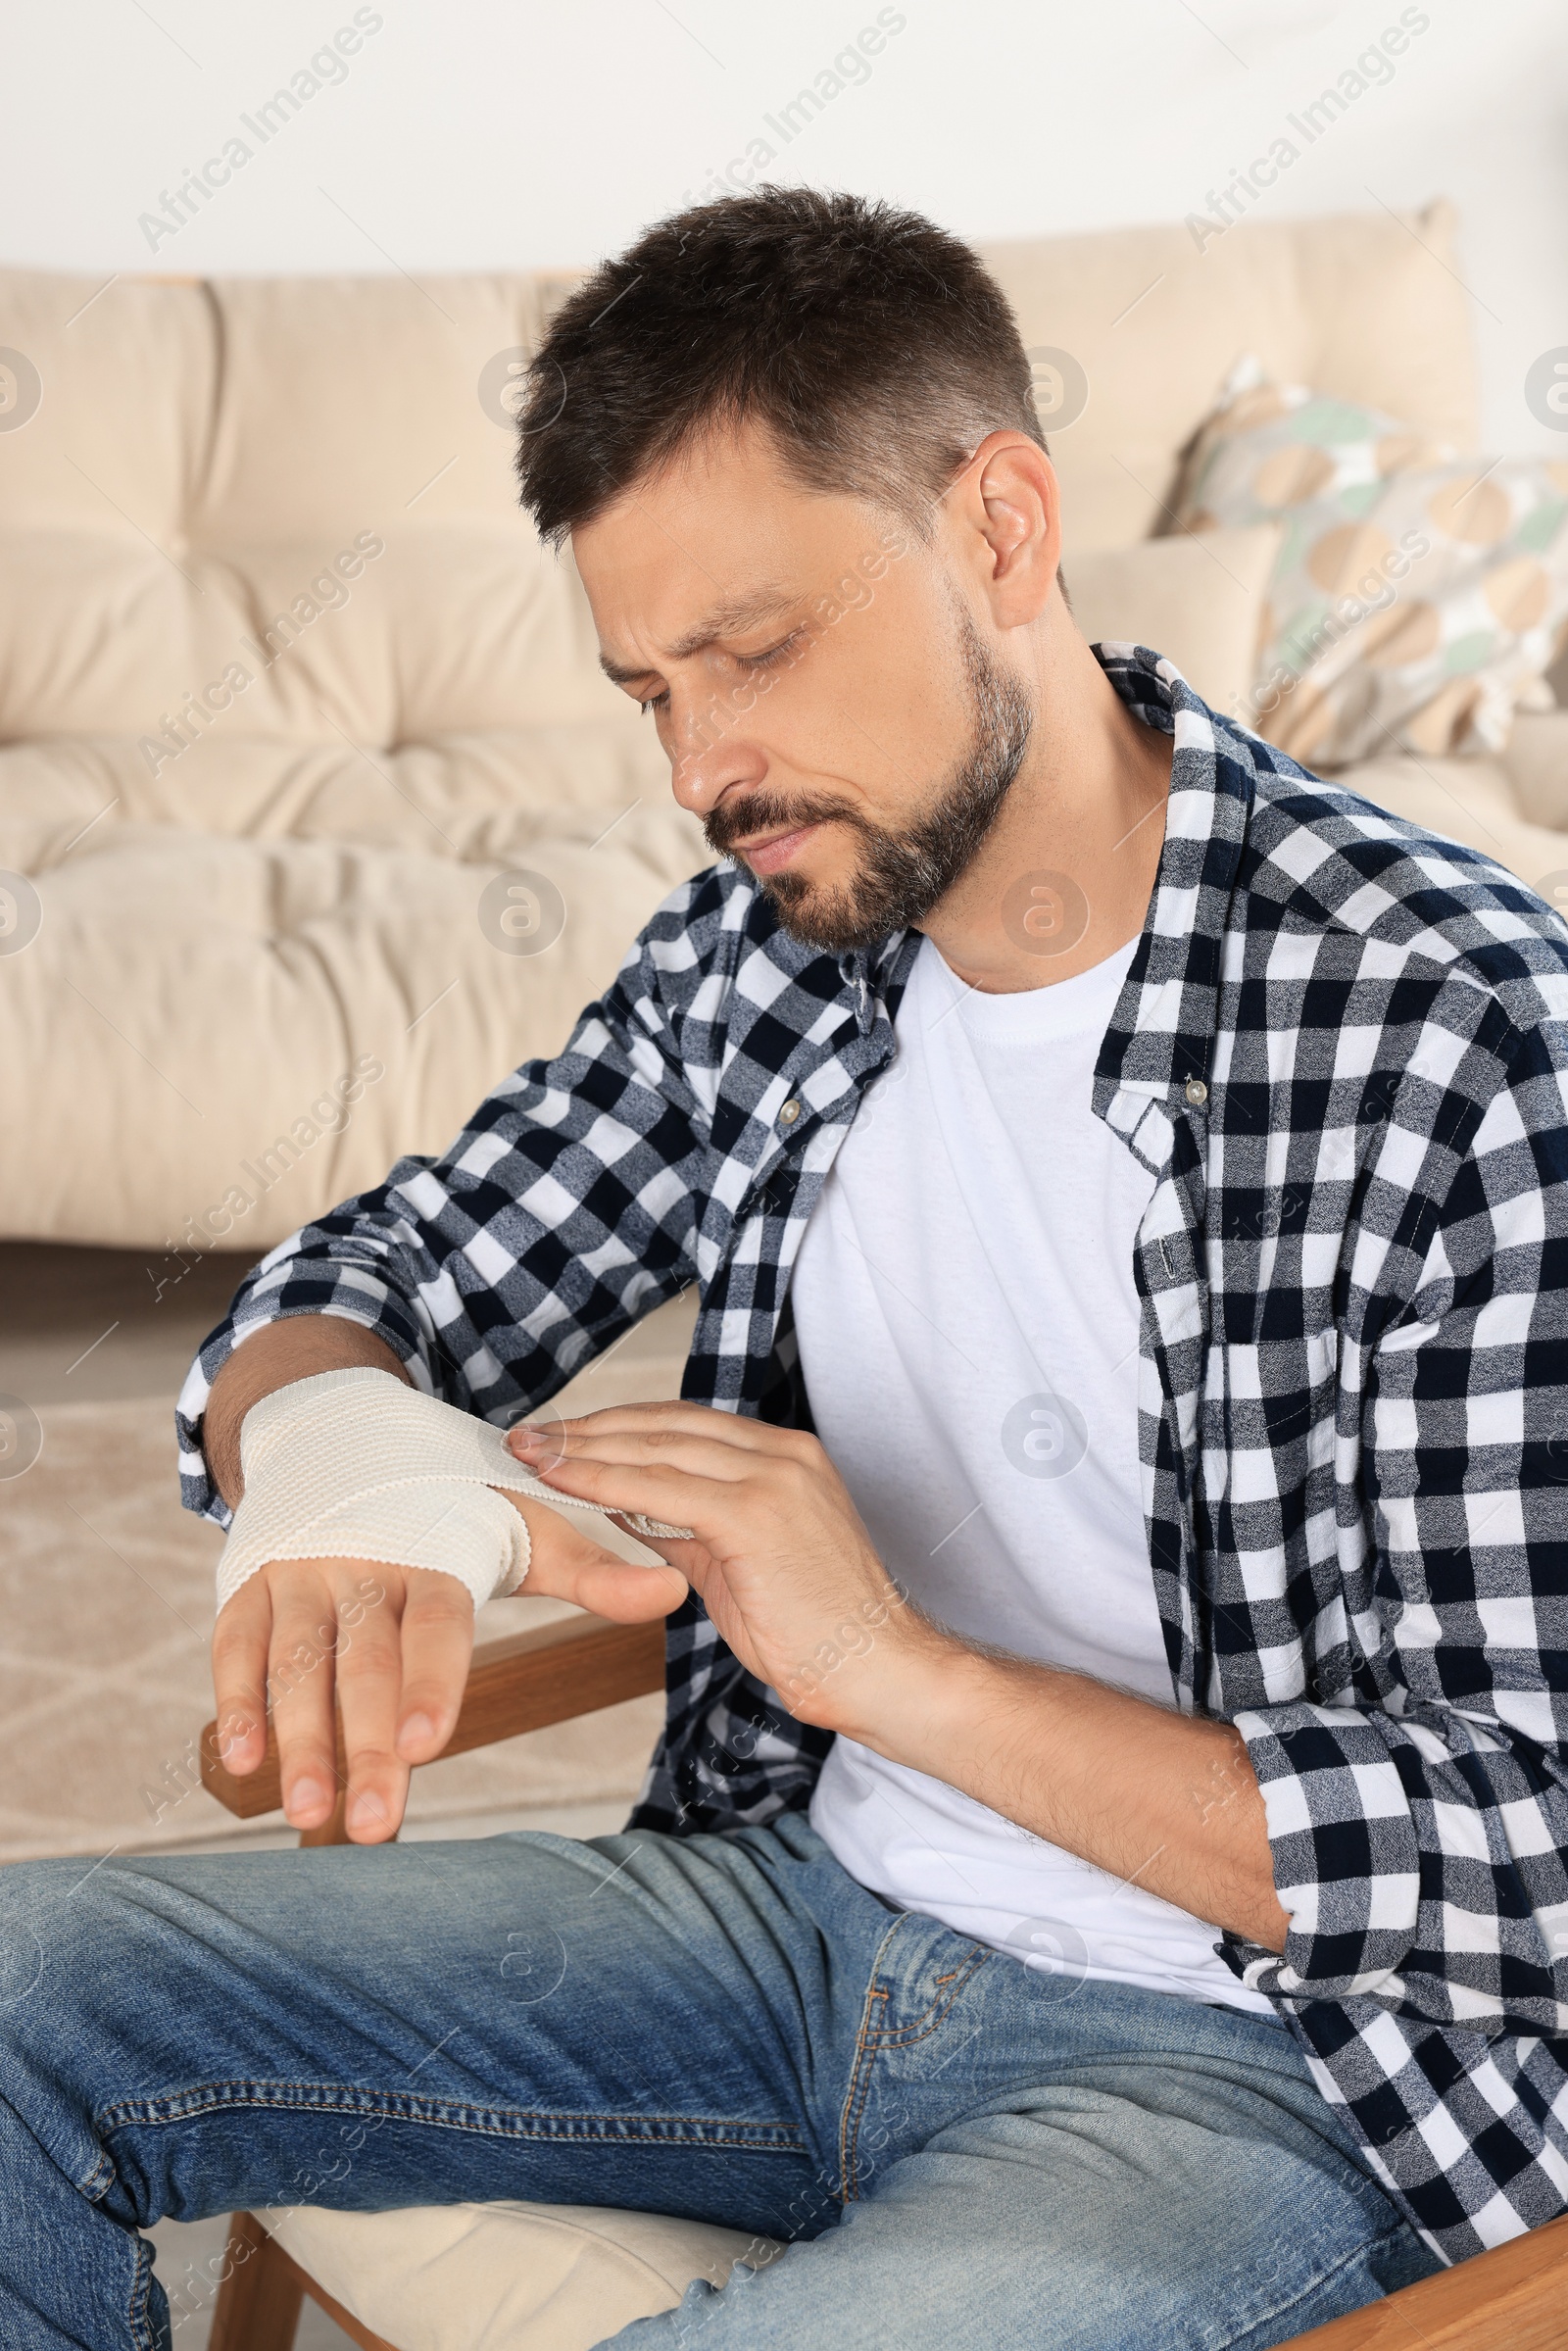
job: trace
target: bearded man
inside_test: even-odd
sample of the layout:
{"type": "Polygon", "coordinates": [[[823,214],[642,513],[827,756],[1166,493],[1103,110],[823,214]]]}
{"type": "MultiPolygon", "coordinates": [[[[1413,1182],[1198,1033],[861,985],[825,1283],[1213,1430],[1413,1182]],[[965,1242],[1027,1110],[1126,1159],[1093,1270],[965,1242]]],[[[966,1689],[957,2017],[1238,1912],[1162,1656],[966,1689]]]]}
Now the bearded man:
{"type": "Polygon", "coordinates": [[[339,1666],[351,1845],[284,1856],[111,1861],[80,1885],[31,1870],[46,1967],[6,2020],[6,2339],[105,2346],[159,2339],[143,2225],[287,2199],[329,2108],[374,2128],[314,2200],[363,2208],[520,2197],[694,2216],[788,2242],[784,2256],[615,2337],[639,2345],[865,2347],[1271,2345],[1562,2211],[1568,2175],[1568,1797],[1562,1759],[1568,1511],[1553,1445],[1568,1373],[1568,942],[1554,916],[1500,869],[1327,785],[1209,709],[1154,652],[1084,642],[1062,587],[1060,504],[1013,318],[974,255],[921,219],[847,197],[763,189],[661,223],[564,304],[533,366],[519,447],[523,499],[546,539],[571,544],[612,683],[643,706],[720,861],[669,897],[558,1055],[506,1076],[452,1146],[295,1235],[252,1274],[190,1378],[182,1417],[187,1499],[227,1523],[215,1665],[228,1768],[259,1765],[270,1673],[288,1820],[319,1828],[334,1806],[333,1671],[275,1671],[321,1625],[357,1624],[339,1666]],[[452,1733],[479,1602],[521,1582],[617,1619],[668,1617],[668,1723],[625,1835],[395,1845],[409,1777],[452,1733]],[[540,1423],[551,1395],[653,1307],[695,1283],[701,1300],[681,1402],[540,1423]],[[498,1963],[519,1926],[565,1958],[549,1999],[512,2002],[498,1963]],[[633,1564],[598,1539],[607,1513],[644,1535],[659,1564],[633,1564]]]}

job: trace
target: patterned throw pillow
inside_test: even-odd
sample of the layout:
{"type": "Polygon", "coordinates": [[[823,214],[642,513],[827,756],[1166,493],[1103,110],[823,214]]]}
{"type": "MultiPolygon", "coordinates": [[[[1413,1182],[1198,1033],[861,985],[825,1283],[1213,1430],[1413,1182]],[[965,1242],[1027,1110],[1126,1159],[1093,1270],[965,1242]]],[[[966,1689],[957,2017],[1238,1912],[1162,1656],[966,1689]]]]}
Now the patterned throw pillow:
{"type": "Polygon", "coordinates": [[[1188,454],[1174,526],[1191,532],[1275,521],[1284,527],[1259,632],[1259,668],[1250,694],[1233,714],[1290,754],[1315,766],[1336,765],[1398,748],[1421,753],[1494,752],[1506,744],[1516,707],[1542,699],[1541,679],[1568,639],[1568,462],[1462,459],[1366,406],[1264,381],[1256,362],[1245,362],[1233,374],[1188,454]]]}

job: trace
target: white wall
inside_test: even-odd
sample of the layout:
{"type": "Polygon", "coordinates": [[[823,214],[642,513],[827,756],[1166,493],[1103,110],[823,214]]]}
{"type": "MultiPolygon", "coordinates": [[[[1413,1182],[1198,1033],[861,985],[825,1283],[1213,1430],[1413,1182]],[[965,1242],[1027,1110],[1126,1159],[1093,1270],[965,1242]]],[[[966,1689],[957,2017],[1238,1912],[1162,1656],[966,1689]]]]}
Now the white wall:
{"type": "Polygon", "coordinates": [[[1302,151],[1254,208],[1260,217],[1456,198],[1483,364],[1486,435],[1495,449],[1565,449],[1525,408],[1522,379],[1540,352],[1568,342],[1568,27],[1560,0],[1426,0],[1404,18],[1424,20],[1394,71],[1307,148],[1287,124],[1400,16],[1402,0],[1337,6],[1313,0],[905,0],[883,20],[904,19],[868,71],[787,144],[766,124],[878,15],[877,0],[790,0],[786,7],[701,0],[379,0],[361,17],[380,19],[336,85],[323,87],[264,145],[241,123],[354,16],[356,1],[70,0],[28,10],[10,0],[0,103],[0,260],[87,271],[437,271],[588,260],[616,247],[760,139],[776,151],[766,174],[882,192],[973,236],[1045,233],[1187,215],[1283,132],[1302,151]],[[195,218],[166,235],[138,224],[182,178],[237,135],[255,151],[195,218]]]}

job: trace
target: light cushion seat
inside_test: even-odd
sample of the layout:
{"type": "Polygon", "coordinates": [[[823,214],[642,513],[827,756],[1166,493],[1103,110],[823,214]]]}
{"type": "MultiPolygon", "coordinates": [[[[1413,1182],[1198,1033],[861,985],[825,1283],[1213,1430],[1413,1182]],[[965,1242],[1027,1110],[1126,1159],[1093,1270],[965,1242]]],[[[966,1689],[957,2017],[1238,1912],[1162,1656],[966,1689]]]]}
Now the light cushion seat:
{"type": "Polygon", "coordinates": [[[378,2214],[341,2213],[304,2206],[262,2214],[269,2230],[305,2271],[361,2323],[401,2351],[590,2351],[636,2319],[673,2308],[695,2278],[722,2285],[738,2260],[760,2269],[783,2250],[775,2242],[708,2224],[602,2208],[507,2202],[423,2208],[378,2214]]]}
{"type": "Polygon", "coordinates": [[[586,827],[564,821],[541,843],[514,811],[494,826],[473,861],[410,847],[133,824],[95,828],[67,857],[34,868],[43,923],[26,951],[0,960],[13,1088],[30,1113],[0,1124],[0,1192],[16,1231],[262,1251],[322,1205],[378,1181],[402,1152],[441,1150],[499,1077],[531,1054],[560,1049],[579,1011],[613,972],[608,940],[630,941],[664,894],[702,859],[667,817],[650,827],[635,810],[597,848],[586,827]],[[559,893],[564,927],[539,954],[514,953],[481,900],[507,871],[535,875],[559,893]],[[347,1116],[314,1109],[354,1070],[360,1074],[347,1116]]]}

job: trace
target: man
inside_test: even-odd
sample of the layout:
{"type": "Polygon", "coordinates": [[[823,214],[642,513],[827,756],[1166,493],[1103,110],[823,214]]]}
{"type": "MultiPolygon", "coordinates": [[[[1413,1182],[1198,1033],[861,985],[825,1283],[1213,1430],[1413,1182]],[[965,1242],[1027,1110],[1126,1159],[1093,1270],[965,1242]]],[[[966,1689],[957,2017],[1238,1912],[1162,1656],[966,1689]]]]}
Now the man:
{"type": "Polygon", "coordinates": [[[1152,653],[1084,644],[1059,584],[1059,506],[1013,320],[973,255],[918,219],[846,198],[764,190],[662,223],[565,304],[533,369],[519,471],[538,527],[572,546],[612,681],[643,704],[721,863],[670,897],[560,1057],[508,1078],[451,1149],[286,1242],[248,1281],[182,1399],[188,1500],[234,1519],[215,1649],[229,1767],[256,1768],[271,1684],[289,1820],[310,1829],[331,1811],[334,1647],[356,1849],[25,1873],[41,1973],[9,2013],[7,2277],[38,2344],[153,2342],[160,2309],[134,2230],[154,2218],[296,2199],[358,2207],[524,2196],[691,2214],[794,2241],[784,2258],[619,2339],[755,2346],[1273,2344],[1564,2209],[1568,1801],[1560,1757],[1568,1524],[1554,1442],[1568,1363],[1568,945],[1550,913],[1500,870],[1324,784],[1211,711],[1152,653]],[[462,1695],[475,1600],[517,1580],[669,1628],[669,1722],[626,1836],[391,1845],[412,1766],[440,1751],[462,1695]],[[638,1316],[695,1282],[702,1301],[681,1404],[605,1411],[556,1430],[527,1417],[638,1316]],[[643,1530],[662,1565],[631,1565],[596,1539],[594,1506],[643,1530]]]}

